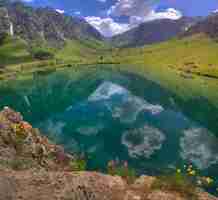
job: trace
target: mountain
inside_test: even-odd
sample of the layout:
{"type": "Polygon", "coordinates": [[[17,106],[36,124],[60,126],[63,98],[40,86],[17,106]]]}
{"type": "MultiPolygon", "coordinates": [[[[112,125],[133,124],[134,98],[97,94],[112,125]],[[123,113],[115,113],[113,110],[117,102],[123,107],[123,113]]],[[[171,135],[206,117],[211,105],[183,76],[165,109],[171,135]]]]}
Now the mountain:
{"type": "Polygon", "coordinates": [[[0,9],[0,32],[6,30],[12,35],[20,36],[23,39],[27,41],[32,41],[45,42],[52,46],[58,46],[63,45],[66,40],[70,40],[75,39],[80,40],[91,39],[102,40],[101,34],[84,20],[65,15],[59,13],[53,9],[49,8],[37,8],[37,9],[27,6],[19,2],[14,3],[10,3],[0,9]]]}
{"type": "Polygon", "coordinates": [[[193,26],[188,29],[183,35],[184,36],[189,36],[200,33],[203,33],[207,35],[212,38],[217,38],[218,36],[218,13],[213,13],[204,19],[200,21],[193,26]]]}
{"type": "Polygon", "coordinates": [[[12,3],[8,0],[0,0],[0,67],[14,65],[29,63],[28,68],[36,64],[32,62],[43,60],[59,60],[63,63],[83,63],[98,62],[100,53],[109,48],[109,45],[104,42],[103,38],[99,32],[84,20],[82,19],[62,14],[51,8],[33,8],[20,2],[16,2],[12,3]]]}
{"type": "Polygon", "coordinates": [[[146,44],[150,44],[157,43],[168,40],[174,37],[180,33],[184,31],[189,27],[195,23],[197,19],[188,17],[183,17],[178,20],[165,19],[150,21],[152,22],[146,22],[142,24],[137,27],[130,30],[122,34],[115,36],[111,39],[113,45],[119,47],[131,47],[142,46],[146,44]]]}

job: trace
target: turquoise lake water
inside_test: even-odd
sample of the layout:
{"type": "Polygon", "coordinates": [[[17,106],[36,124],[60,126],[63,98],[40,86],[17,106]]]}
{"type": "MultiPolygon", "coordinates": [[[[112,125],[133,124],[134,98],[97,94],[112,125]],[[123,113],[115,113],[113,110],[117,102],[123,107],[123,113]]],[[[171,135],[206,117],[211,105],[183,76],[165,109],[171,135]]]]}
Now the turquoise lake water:
{"type": "MultiPolygon", "coordinates": [[[[197,97],[187,101],[152,81],[133,74],[124,72],[111,70],[102,68],[101,70],[95,68],[74,71],[70,68],[47,74],[36,73],[30,78],[22,80],[14,80],[0,84],[0,107],[9,106],[23,114],[25,119],[30,122],[55,142],[64,146],[67,151],[72,152],[85,153],[88,159],[88,165],[89,169],[105,170],[108,160],[112,160],[128,161],[129,165],[135,168],[139,174],[144,174],[159,175],[169,171],[174,171],[178,167],[189,164],[193,164],[199,171],[203,175],[214,177],[218,177],[218,140],[217,135],[218,125],[217,121],[218,117],[218,111],[216,107],[203,97],[197,97]]],[[[214,192],[214,187],[209,189],[214,192]]]]}

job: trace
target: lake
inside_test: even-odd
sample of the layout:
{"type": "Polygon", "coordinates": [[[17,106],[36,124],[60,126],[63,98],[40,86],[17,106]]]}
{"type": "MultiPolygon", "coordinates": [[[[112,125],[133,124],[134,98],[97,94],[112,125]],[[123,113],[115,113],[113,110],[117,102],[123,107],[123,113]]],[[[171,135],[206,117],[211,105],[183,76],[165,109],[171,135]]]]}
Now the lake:
{"type": "MultiPolygon", "coordinates": [[[[49,73],[34,73],[26,77],[8,81],[2,81],[0,85],[0,107],[9,106],[23,114],[24,118],[38,128],[53,141],[64,146],[68,152],[84,153],[88,158],[88,169],[105,171],[108,161],[112,160],[128,161],[129,165],[135,168],[139,174],[159,175],[190,164],[194,165],[201,175],[218,177],[218,102],[217,94],[218,84],[215,80],[197,78],[189,81],[184,77],[178,76],[178,80],[172,82],[156,79],[152,73],[148,73],[142,76],[121,69],[117,70],[113,67],[103,66],[84,66],[75,68],[67,68],[49,73]],[[179,82],[181,86],[175,87],[179,82]]],[[[213,187],[208,191],[214,191],[213,187]]]]}

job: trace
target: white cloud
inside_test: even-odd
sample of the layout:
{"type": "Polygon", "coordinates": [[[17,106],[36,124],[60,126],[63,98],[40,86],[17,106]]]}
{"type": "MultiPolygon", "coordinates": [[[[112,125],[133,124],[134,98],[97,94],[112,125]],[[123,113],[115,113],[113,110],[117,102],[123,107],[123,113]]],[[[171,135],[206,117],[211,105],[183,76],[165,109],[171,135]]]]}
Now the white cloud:
{"type": "Polygon", "coordinates": [[[213,9],[212,13],[218,13],[218,9],[214,10],[213,9]]]}
{"type": "Polygon", "coordinates": [[[23,2],[27,2],[27,3],[35,1],[33,0],[22,0],[23,2]]]}
{"type": "Polygon", "coordinates": [[[146,22],[159,19],[166,19],[177,20],[182,17],[182,13],[179,11],[173,8],[169,8],[163,11],[159,11],[159,12],[155,10],[155,1],[151,0],[118,0],[115,4],[111,6],[107,12],[108,17],[106,18],[94,17],[87,17],[86,20],[97,29],[105,36],[109,37],[118,34],[122,33],[134,27],[135,27],[144,22],[146,22]],[[123,23],[115,22],[112,17],[122,17],[120,16],[124,16],[128,17],[129,21],[127,23],[123,23]]]}
{"type": "Polygon", "coordinates": [[[74,14],[77,15],[81,15],[81,12],[79,11],[75,11],[74,14]]]}
{"type": "Polygon", "coordinates": [[[65,11],[60,9],[56,9],[56,13],[57,12],[61,14],[64,14],[65,12],[65,11]]]}
{"type": "Polygon", "coordinates": [[[149,21],[159,19],[167,18],[168,19],[176,20],[182,17],[182,13],[179,11],[173,8],[169,8],[164,11],[158,12],[156,12],[156,11],[153,4],[154,1],[150,0],[144,1],[146,0],[118,0],[118,2],[113,5],[108,11],[107,14],[110,16],[126,16],[130,18],[130,20],[137,20],[134,22],[149,21]]]}
{"type": "Polygon", "coordinates": [[[130,29],[135,27],[144,22],[146,22],[159,19],[166,19],[177,20],[182,17],[182,13],[179,11],[173,8],[169,8],[164,11],[160,12],[156,12],[155,10],[152,10],[144,16],[137,16],[137,15],[129,17],[129,22],[127,23],[123,23],[115,22],[113,18],[109,17],[105,18],[96,17],[92,16],[86,17],[86,21],[96,28],[100,33],[106,37],[110,37],[115,35],[120,34],[130,29]]]}
{"type": "Polygon", "coordinates": [[[114,35],[122,33],[128,30],[129,28],[129,24],[122,23],[118,23],[113,20],[113,19],[109,17],[107,18],[103,18],[91,16],[85,18],[88,23],[89,23],[97,29],[100,33],[106,37],[110,37],[114,35]]]}
{"type": "Polygon", "coordinates": [[[143,21],[150,21],[160,19],[166,19],[177,20],[181,18],[183,16],[181,12],[173,8],[169,8],[164,11],[158,12],[154,11],[156,10],[151,10],[147,15],[142,18],[143,21]]]}
{"type": "Polygon", "coordinates": [[[108,10],[108,14],[114,16],[134,16],[138,15],[139,16],[143,16],[150,12],[151,8],[152,10],[153,1],[151,0],[146,0],[148,1],[142,0],[119,0],[108,10]]]}
{"type": "Polygon", "coordinates": [[[104,3],[108,0],[97,0],[99,2],[104,3]]]}

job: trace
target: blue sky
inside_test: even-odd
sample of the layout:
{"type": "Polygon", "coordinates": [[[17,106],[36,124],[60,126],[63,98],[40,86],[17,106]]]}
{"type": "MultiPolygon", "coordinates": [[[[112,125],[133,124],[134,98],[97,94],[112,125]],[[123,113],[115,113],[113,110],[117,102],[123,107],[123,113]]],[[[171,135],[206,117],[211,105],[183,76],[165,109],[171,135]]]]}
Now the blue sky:
{"type": "Polygon", "coordinates": [[[145,21],[163,18],[168,18],[176,20],[182,16],[204,16],[208,15],[213,11],[218,9],[218,0],[22,0],[30,3],[35,6],[47,6],[52,7],[58,11],[84,18],[104,35],[109,37],[113,35],[121,33],[145,21]]]}

